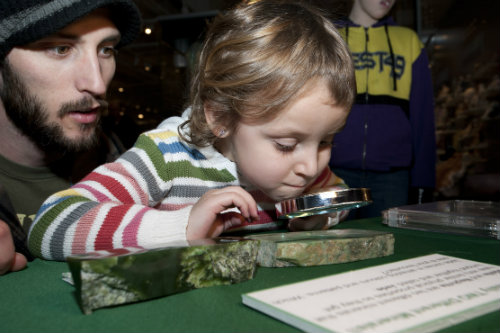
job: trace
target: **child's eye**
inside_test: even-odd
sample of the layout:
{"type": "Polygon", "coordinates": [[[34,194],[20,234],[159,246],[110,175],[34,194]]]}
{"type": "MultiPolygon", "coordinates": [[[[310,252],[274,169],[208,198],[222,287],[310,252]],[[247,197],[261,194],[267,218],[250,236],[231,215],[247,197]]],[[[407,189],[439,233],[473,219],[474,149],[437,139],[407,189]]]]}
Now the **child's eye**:
{"type": "Polygon", "coordinates": [[[285,153],[292,152],[295,148],[296,144],[286,144],[278,142],[275,142],[276,149],[281,152],[285,153]]]}

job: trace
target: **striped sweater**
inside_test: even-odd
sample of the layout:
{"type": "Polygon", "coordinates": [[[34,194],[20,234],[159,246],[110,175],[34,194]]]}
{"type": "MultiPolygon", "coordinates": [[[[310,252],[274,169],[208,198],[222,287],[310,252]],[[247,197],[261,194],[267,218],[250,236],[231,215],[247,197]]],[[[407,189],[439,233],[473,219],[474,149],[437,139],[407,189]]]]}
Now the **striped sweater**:
{"type": "MultiPolygon", "coordinates": [[[[123,248],[156,248],[173,241],[186,241],[186,230],[191,208],[205,192],[212,189],[235,185],[243,186],[251,193],[258,203],[260,221],[239,226],[237,230],[267,230],[279,228],[275,213],[274,204],[261,193],[244,186],[239,180],[235,165],[212,147],[196,147],[187,143],[178,135],[177,128],[186,118],[182,117],[172,117],[161,123],[157,129],[141,134],[134,146],[114,162],[102,165],[69,189],[54,194],[47,199],[41,207],[29,232],[28,243],[30,251],[36,256],[51,260],[63,260],[69,255],[103,251],[111,251],[123,248]]],[[[341,181],[327,168],[318,178],[312,188],[320,188],[325,186],[340,185],[341,181]]]]}

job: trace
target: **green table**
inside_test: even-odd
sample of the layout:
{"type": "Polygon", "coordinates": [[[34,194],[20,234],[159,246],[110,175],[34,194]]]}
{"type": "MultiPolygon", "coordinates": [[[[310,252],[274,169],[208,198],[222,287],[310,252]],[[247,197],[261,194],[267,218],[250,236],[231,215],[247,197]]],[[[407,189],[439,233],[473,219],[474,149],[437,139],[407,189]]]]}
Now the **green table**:
{"type": "MultiPolygon", "coordinates": [[[[352,228],[391,231],[395,237],[395,254],[387,257],[365,260],[357,262],[312,267],[258,268],[255,278],[239,284],[204,288],[144,302],[96,310],[92,315],[83,315],[75,299],[74,288],[61,280],[61,273],[69,271],[66,263],[37,260],[30,263],[27,269],[0,277],[0,332],[253,332],[299,332],[294,328],[249,308],[242,304],[241,295],[248,292],[324,276],[434,253],[438,253],[493,264],[500,265],[500,240],[434,233],[390,228],[382,224],[380,218],[372,219],[342,222],[337,228],[352,228]]],[[[496,311],[442,330],[441,332],[500,332],[500,311],[496,311]]]]}

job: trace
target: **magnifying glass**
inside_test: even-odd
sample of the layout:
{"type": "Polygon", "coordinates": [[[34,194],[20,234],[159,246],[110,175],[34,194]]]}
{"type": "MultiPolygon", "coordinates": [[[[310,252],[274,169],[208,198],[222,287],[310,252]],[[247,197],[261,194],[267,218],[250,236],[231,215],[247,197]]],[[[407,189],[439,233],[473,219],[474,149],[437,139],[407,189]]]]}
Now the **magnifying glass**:
{"type": "Polygon", "coordinates": [[[343,189],[333,188],[331,189],[323,189],[319,192],[309,193],[295,198],[282,201],[275,205],[278,218],[283,219],[287,219],[317,215],[330,213],[343,210],[358,208],[372,203],[370,188],[355,188],[343,189]]]}

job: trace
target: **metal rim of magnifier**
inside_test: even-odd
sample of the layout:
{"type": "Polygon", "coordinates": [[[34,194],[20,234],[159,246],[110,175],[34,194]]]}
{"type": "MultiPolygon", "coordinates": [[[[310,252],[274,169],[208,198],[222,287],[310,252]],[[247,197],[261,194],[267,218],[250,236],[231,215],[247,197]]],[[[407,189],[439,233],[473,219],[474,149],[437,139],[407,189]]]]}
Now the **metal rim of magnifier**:
{"type": "Polygon", "coordinates": [[[341,210],[357,208],[370,204],[372,202],[370,189],[366,188],[351,188],[349,189],[340,189],[324,190],[320,192],[308,194],[295,198],[282,201],[276,204],[277,218],[286,219],[315,215],[324,214],[341,210]]]}

